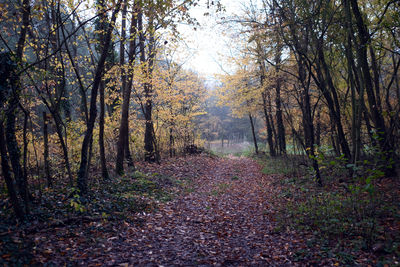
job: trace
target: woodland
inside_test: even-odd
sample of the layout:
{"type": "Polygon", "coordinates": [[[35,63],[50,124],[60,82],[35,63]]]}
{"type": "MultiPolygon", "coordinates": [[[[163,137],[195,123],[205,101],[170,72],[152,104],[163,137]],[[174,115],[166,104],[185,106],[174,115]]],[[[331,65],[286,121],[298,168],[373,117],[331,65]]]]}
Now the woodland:
{"type": "Polygon", "coordinates": [[[400,141],[400,2],[396,0],[214,0],[0,0],[0,265],[11,266],[400,266],[400,141]],[[181,24],[195,32],[201,25],[194,12],[199,8],[223,33],[218,38],[229,39],[228,48],[221,49],[220,71],[211,78],[186,65],[190,52],[184,51],[185,38],[181,24]],[[233,2],[239,4],[235,12],[226,12],[233,2]]]}

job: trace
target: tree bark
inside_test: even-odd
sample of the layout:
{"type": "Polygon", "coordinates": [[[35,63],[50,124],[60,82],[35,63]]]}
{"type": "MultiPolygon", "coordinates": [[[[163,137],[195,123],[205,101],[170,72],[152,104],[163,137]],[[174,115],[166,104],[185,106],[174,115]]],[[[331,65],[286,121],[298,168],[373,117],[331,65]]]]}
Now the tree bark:
{"type": "MultiPolygon", "coordinates": [[[[281,92],[282,80],[280,68],[281,68],[281,59],[283,47],[282,41],[279,35],[278,29],[274,27],[273,32],[273,39],[276,44],[275,49],[275,55],[274,62],[275,60],[276,80],[276,93],[275,97],[276,111],[277,135],[277,144],[280,154],[286,154],[286,144],[285,127],[283,122],[283,118],[281,102],[281,92]]],[[[273,21],[277,24],[277,18],[278,17],[274,16],[273,21]]],[[[273,3],[274,8],[275,10],[275,3],[273,3]]]]}
{"type": "MultiPolygon", "coordinates": [[[[124,158],[127,158],[130,165],[134,166],[133,161],[130,155],[129,150],[129,107],[131,91],[132,87],[133,73],[130,73],[128,82],[126,82],[126,77],[125,72],[126,71],[122,70],[123,91],[123,100],[121,112],[121,120],[119,130],[119,134],[117,146],[117,156],[115,170],[118,175],[122,175],[124,172],[124,158]]],[[[136,38],[138,25],[138,20],[141,16],[141,14],[134,14],[139,10],[135,3],[134,11],[132,17],[130,30],[129,57],[128,61],[129,71],[132,71],[132,68],[135,61],[136,55],[135,51],[136,49],[136,38]]],[[[122,52],[120,60],[121,67],[123,70],[123,66],[125,63],[124,56],[124,52],[122,52]]],[[[122,51],[125,48],[121,47],[122,51]]]]}
{"type": "MultiPolygon", "coordinates": [[[[370,44],[370,36],[366,25],[364,22],[363,17],[359,9],[357,0],[350,0],[351,7],[355,18],[358,31],[358,37],[360,42],[357,51],[358,62],[362,71],[365,89],[367,96],[369,107],[371,111],[373,120],[378,138],[377,142],[378,142],[380,148],[384,155],[381,164],[385,164],[385,175],[389,177],[396,176],[396,170],[394,164],[387,164],[388,161],[393,159],[392,145],[390,142],[391,139],[387,131],[382,113],[379,111],[380,103],[378,103],[377,98],[379,99],[376,93],[379,93],[379,88],[373,88],[374,84],[370,71],[370,67],[368,61],[367,49],[370,44]]],[[[370,49],[372,60],[374,62],[374,52],[372,48],[370,49]]],[[[373,64],[372,68],[374,73],[377,73],[376,64],[373,64]]]]}
{"type": "MultiPolygon", "coordinates": [[[[15,187],[14,182],[18,178],[14,172],[14,180],[11,171],[9,164],[9,158],[7,148],[7,142],[4,131],[5,127],[5,122],[1,115],[0,120],[0,149],[2,172],[3,176],[5,180],[9,197],[15,214],[19,219],[23,220],[25,217],[25,212],[23,206],[20,202],[18,197],[18,193],[15,187]]],[[[13,84],[15,84],[16,77],[15,76],[15,70],[16,66],[13,61],[10,55],[12,53],[0,53],[0,75],[3,79],[0,79],[0,110],[4,110],[5,106],[5,102],[7,102],[8,94],[13,94],[13,84]]]]}
{"type": "Polygon", "coordinates": [[[47,184],[50,188],[52,185],[52,178],[50,172],[49,154],[48,139],[48,125],[47,116],[46,112],[43,112],[42,117],[43,115],[43,130],[44,150],[44,160],[45,172],[47,180],[47,184]]]}
{"type": "Polygon", "coordinates": [[[14,185],[10,168],[8,163],[9,159],[8,158],[5,139],[4,134],[3,121],[1,121],[0,130],[0,149],[1,159],[2,173],[4,177],[6,183],[8,194],[10,198],[15,215],[21,220],[24,220],[25,216],[25,213],[21,206],[19,201],[17,195],[14,185]]]}
{"type": "Polygon", "coordinates": [[[311,75],[311,68],[309,66],[308,73],[309,71],[308,78],[306,82],[306,72],[305,68],[306,64],[304,58],[300,54],[297,60],[299,72],[299,80],[303,89],[302,94],[301,103],[304,134],[305,138],[306,152],[312,163],[313,168],[315,172],[315,178],[318,185],[322,186],[322,181],[320,173],[318,161],[317,161],[315,152],[314,143],[314,128],[313,124],[310,97],[309,90],[311,75]]]}
{"type": "Polygon", "coordinates": [[[13,89],[11,98],[9,103],[9,107],[6,111],[6,125],[5,130],[7,149],[9,154],[13,172],[14,173],[14,177],[17,183],[19,193],[24,203],[25,213],[29,214],[29,194],[27,184],[27,182],[24,178],[23,172],[20,161],[21,156],[20,149],[16,137],[16,127],[15,129],[16,114],[19,98],[16,94],[18,94],[19,89],[13,89]]]}
{"type": "Polygon", "coordinates": [[[145,134],[144,141],[145,157],[145,161],[149,162],[153,162],[157,161],[154,144],[155,140],[154,133],[154,128],[152,118],[152,97],[153,92],[152,83],[152,76],[154,64],[155,56],[155,44],[153,22],[151,17],[150,20],[149,32],[148,57],[146,61],[145,54],[145,41],[142,24],[142,19],[139,20],[140,41],[141,59],[142,64],[144,64],[144,71],[146,80],[144,84],[145,102],[144,108],[145,124],[145,134]]]}
{"type": "MultiPolygon", "coordinates": [[[[29,142],[27,138],[27,131],[29,114],[28,111],[27,111],[23,109],[24,115],[23,134],[23,177],[24,183],[28,186],[28,145],[29,142]]],[[[28,198],[30,199],[30,197],[28,194],[28,198]]]]}
{"type": "Polygon", "coordinates": [[[87,185],[87,179],[88,153],[90,141],[92,138],[93,131],[97,113],[97,95],[103,73],[106,58],[109,50],[112,31],[121,5],[121,1],[118,1],[114,10],[112,14],[111,22],[108,26],[107,32],[104,39],[104,43],[100,58],[96,68],[94,80],[91,93],[90,106],[89,119],[87,124],[87,128],[82,145],[81,152],[81,160],[79,170],[77,176],[77,184],[80,194],[82,195],[86,194],[88,190],[87,185]]]}
{"type": "Polygon", "coordinates": [[[170,157],[174,157],[175,156],[174,139],[172,125],[169,130],[169,151],[170,157]]]}
{"type": "Polygon", "coordinates": [[[271,125],[271,124],[268,113],[267,106],[266,94],[264,91],[262,94],[263,104],[263,108],[264,114],[267,130],[267,140],[269,147],[270,155],[271,157],[275,157],[276,155],[275,148],[273,140],[273,131],[271,125]]]}
{"type": "Polygon", "coordinates": [[[69,182],[72,187],[73,183],[73,177],[69,160],[68,150],[67,145],[64,138],[62,126],[62,121],[61,116],[59,112],[59,110],[52,110],[54,109],[50,110],[50,111],[53,117],[53,119],[55,123],[56,131],[59,138],[60,143],[63,153],[64,160],[65,166],[66,167],[69,179],[69,182]]]}
{"type": "Polygon", "coordinates": [[[255,128],[252,115],[250,113],[248,114],[251,126],[252,133],[255,150],[256,155],[257,154],[259,153],[257,141],[256,137],[255,128]]]}
{"type": "Polygon", "coordinates": [[[277,130],[279,150],[280,154],[286,154],[286,146],[285,127],[283,121],[282,109],[281,104],[281,79],[278,75],[276,83],[276,96],[275,100],[276,106],[276,116],[277,130]]]}
{"type": "MultiPolygon", "coordinates": [[[[331,75],[324,56],[322,43],[318,50],[320,64],[325,75],[320,77],[322,79],[326,79],[327,87],[320,88],[322,91],[328,104],[330,110],[337,129],[339,141],[341,147],[345,157],[349,162],[351,159],[351,154],[349,146],[345,136],[342,124],[340,109],[340,106],[338,98],[336,89],[333,83],[331,75]]],[[[326,85],[324,84],[326,83],[322,80],[320,80],[320,84],[326,85]]]]}
{"type": "Polygon", "coordinates": [[[104,82],[103,80],[100,84],[100,108],[99,129],[99,144],[100,156],[101,166],[102,176],[104,180],[108,180],[109,178],[109,174],[108,172],[106,158],[104,144],[104,133],[105,113],[105,109],[104,90],[105,90],[104,86],[104,82]]]}

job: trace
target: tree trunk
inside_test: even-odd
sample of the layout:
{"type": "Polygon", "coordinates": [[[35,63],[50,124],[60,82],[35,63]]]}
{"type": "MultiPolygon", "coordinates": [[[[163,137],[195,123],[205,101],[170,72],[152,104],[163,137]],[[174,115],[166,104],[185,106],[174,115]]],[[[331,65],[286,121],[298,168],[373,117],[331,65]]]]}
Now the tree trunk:
{"type": "Polygon", "coordinates": [[[24,178],[23,172],[20,161],[20,151],[16,137],[16,130],[15,126],[16,116],[16,109],[20,98],[16,95],[19,89],[15,89],[9,103],[9,107],[6,112],[6,125],[5,129],[7,149],[9,154],[13,172],[14,173],[14,177],[17,183],[19,193],[24,203],[25,211],[28,215],[29,211],[29,195],[28,191],[27,182],[24,178]]]}
{"type": "MultiPolygon", "coordinates": [[[[277,31],[274,28],[273,36],[276,43],[275,50],[275,55],[274,62],[275,60],[276,79],[275,84],[276,82],[276,88],[275,86],[276,93],[275,97],[276,111],[277,135],[277,146],[279,150],[279,154],[286,154],[285,128],[283,123],[283,119],[281,101],[281,94],[282,78],[280,73],[281,61],[282,49],[283,51],[282,41],[279,36],[277,31]]],[[[276,19],[273,20],[277,23],[276,19]]]]}
{"type": "MultiPolygon", "coordinates": [[[[370,44],[370,36],[366,25],[363,20],[363,17],[359,9],[357,0],[350,0],[352,10],[355,18],[358,31],[358,36],[360,43],[357,52],[358,61],[362,71],[365,89],[375,128],[380,148],[384,155],[381,164],[385,164],[385,175],[389,177],[396,175],[396,170],[394,164],[387,164],[388,161],[393,159],[392,145],[390,142],[391,139],[385,125],[383,116],[379,111],[380,103],[377,102],[377,95],[374,93],[379,92],[379,88],[373,88],[374,83],[371,76],[367,51],[367,49],[370,44]]],[[[376,65],[373,64],[373,72],[377,74],[376,65]]],[[[372,62],[374,58],[374,52],[372,48],[371,51],[372,62]]]]}
{"type": "MultiPolygon", "coordinates": [[[[19,96],[21,88],[19,77],[16,77],[15,73],[22,61],[28,27],[30,22],[30,0],[23,0],[21,8],[22,23],[17,43],[15,55],[15,59],[13,61],[8,53],[2,53],[0,59],[3,63],[1,76],[3,85],[10,95],[8,105],[5,109],[6,124],[5,127],[5,141],[3,130],[1,128],[2,136],[0,139],[2,139],[2,163],[4,161],[3,172],[5,176],[11,177],[8,165],[7,148],[10,157],[14,178],[17,183],[19,193],[22,199],[23,199],[25,211],[22,210],[15,213],[19,217],[25,213],[29,214],[29,197],[28,186],[23,174],[20,162],[20,151],[16,137],[16,132],[15,125],[17,108],[19,104],[19,96]]],[[[3,108],[3,96],[1,95],[0,103],[3,108]]],[[[15,209],[20,209],[18,203],[15,203],[15,209]]],[[[10,195],[12,202],[14,198],[10,195]]],[[[3,128],[3,122],[0,126],[3,128]]]]}
{"type": "Polygon", "coordinates": [[[152,18],[150,18],[149,35],[150,33],[148,48],[148,55],[147,62],[145,56],[145,41],[144,34],[142,34],[143,30],[142,19],[139,20],[140,39],[141,61],[144,66],[144,71],[146,80],[144,84],[145,102],[144,108],[145,124],[145,134],[144,141],[145,157],[145,161],[150,162],[154,162],[157,160],[156,157],[154,145],[155,140],[154,133],[154,128],[152,118],[152,97],[153,92],[152,85],[152,74],[154,65],[155,55],[155,46],[154,31],[152,23],[153,23],[152,18]]]}
{"type": "Polygon", "coordinates": [[[174,157],[175,156],[175,152],[174,143],[173,131],[172,126],[169,130],[169,151],[170,157],[174,157]]]}
{"type": "Polygon", "coordinates": [[[273,138],[272,139],[274,142],[275,154],[279,154],[279,144],[278,137],[275,125],[273,113],[272,109],[271,96],[269,95],[267,95],[267,100],[268,100],[267,104],[269,119],[272,131],[273,138]]]}
{"type": "Polygon", "coordinates": [[[47,116],[46,112],[43,112],[43,129],[44,149],[44,160],[45,172],[47,180],[47,184],[50,188],[52,185],[52,178],[50,172],[49,154],[48,139],[48,125],[47,116]]]}
{"type": "Polygon", "coordinates": [[[52,114],[54,122],[55,122],[56,130],[60,143],[63,153],[64,161],[67,171],[69,178],[69,182],[72,187],[73,184],[73,177],[69,160],[68,149],[66,143],[64,139],[62,125],[62,120],[60,116],[59,111],[51,110],[50,110],[52,114]]]}
{"type": "MultiPolygon", "coordinates": [[[[28,146],[27,131],[29,114],[28,111],[24,110],[23,109],[24,115],[23,136],[23,178],[24,182],[28,187],[28,172],[27,174],[28,168],[28,146]]],[[[30,198],[29,194],[28,197],[29,198],[30,198]]]]}
{"type": "MultiPolygon", "coordinates": [[[[128,131],[125,138],[126,138],[125,144],[125,158],[128,166],[132,168],[134,168],[134,164],[132,156],[130,150],[130,137],[129,128],[128,131]]],[[[129,118],[129,115],[128,116],[129,118]]]]}
{"type": "MultiPolygon", "coordinates": [[[[130,98],[132,86],[133,73],[130,73],[128,82],[123,82],[123,100],[121,112],[121,120],[119,130],[119,134],[117,148],[117,156],[115,170],[118,175],[122,175],[124,172],[124,158],[127,158],[130,165],[134,166],[133,161],[130,155],[129,150],[129,108],[130,98]]],[[[130,32],[129,55],[129,59],[128,61],[129,71],[131,71],[136,57],[135,58],[136,39],[138,19],[142,15],[133,13],[131,23],[130,32]]],[[[123,70],[125,62],[124,57],[124,48],[120,46],[121,52],[120,63],[122,70],[122,81],[126,80],[125,71],[123,70]]],[[[137,12],[137,7],[135,3],[135,9],[137,12]]]]}
{"type": "MultiPolygon", "coordinates": [[[[351,153],[344,132],[342,124],[339,100],[337,94],[336,88],[334,86],[330,72],[328,67],[326,63],[322,47],[322,45],[319,50],[319,58],[323,69],[325,74],[325,77],[327,81],[328,88],[330,89],[332,96],[333,100],[329,100],[333,102],[331,107],[332,111],[333,116],[334,114],[335,124],[337,129],[339,141],[340,144],[344,155],[345,155],[345,157],[349,162],[351,159],[351,153]]],[[[329,102],[328,100],[327,98],[327,102],[329,102]]]]}
{"type": "Polygon", "coordinates": [[[278,141],[279,149],[280,154],[286,154],[286,146],[285,133],[285,129],[283,121],[282,111],[281,102],[281,92],[280,94],[281,88],[281,79],[278,75],[276,83],[276,96],[275,100],[276,106],[276,117],[278,141]]]}
{"type": "Polygon", "coordinates": [[[359,75],[357,75],[358,70],[356,69],[354,60],[352,40],[354,37],[352,29],[352,17],[350,8],[350,4],[348,0],[344,0],[344,5],[346,17],[346,26],[347,38],[345,48],[347,63],[349,84],[351,92],[352,113],[352,140],[353,144],[352,149],[352,163],[354,164],[355,168],[360,157],[361,149],[361,125],[363,109],[362,106],[364,94],[361,85],[360,87],[359,75]],[[356,93],[358,87],[358,100],[356,93]]]}
{"type": "Polygon", "coordinates": [[[124,175],[124,166],[125,148],[128,138],[126,137],[128,129],[129,104],[130,93],[128,97],[126,90],[126,82],[125,59],[125,52],[126,30],[126,24],[127,4],[127,0],[124,0],[123,4],[122,15],[121,33],[120,48],[120,57],[121,81],[121,89],[123,97],[123,100],[121,112],[121,120],[119,130],[119,135],[117,145],[117,154],[115,168],[115,172],[119,175],[124,175]]]}
{"type": "Polygon", "coordinates": [[[321,114],[320,108],[317,108],[317,112],[316,125],[317,123],[316,127],[316,131],[315,136],[316,136],[316,140],[315,142],[318,147],[322,146],[321,145],[321,119],[320,112],[321,114]]]}
{"type": "Polygon", "coordinates": [[[252,133],[255,150],[256,155],[257,154],[259,153],[257,141],[256,136],[254,124],[252,115],[250,113],[248,114],[251,126],[252,133]]]}
{"type": "Polygon", "coordinates": [[[111,22],[108,27],[106,35],[104,39],[103,49],[98,63],[96,68],[94,80],[91,93],[90,106],[89,119],[87,124],[87,128],[82,145],[81,152],[81,160],[79,169],[77,177],[77,184],[80,194],[82,195],[86,194],[88,190],[87,185],[87,179],[88,153],[90,141],[92,138],[93,131],[97,113],[97,95],[99,87],[102,77],[106,58],[109,50],[113,25],[114,25],[121,5],[121,1],[118,1],[114,10],[112,14],[111,22]]]}
{"type": "Polygon", "coordinates": [[[104,82],[103,80],[100,84],[100,108],[99,129],[99,142],[100,156],[102,175],[103,179],[108,180],[109,178],[109,174],[108,174],[106,158],[104,144],[104,127],[105,113],[105,109],[104,90],[105,90],[104,86],[104,82]]]}
{"type": "Polygon", "coordinates": [[[267,109],[266,94],[265,92],[262,93],[263,103],[263,108],[265,119],[267,130],[267,141],[269,146],[270,156],[275,158],[276,154],[273,139],[273,132],[267,109]]]}
{"type": "Polygon", "coordinates": [[[12,177],[10,169],[8,162],[8,158],[5,139],[4,132],[3,123],[1,120],[0,131],[0,149],[1,159],[2,173],[4,177],[6,183],[8,194],[15,214],[20,220],[24,220],[25,214],[19,202],[12,177]]]}
{"type": "MultiPolygon", "coordinates": [[[[0,116],[0,150],[2,171],[6,184],[9,197],[14,210],[15,215],[20,219],[23,220],[25,216],[25,212],[18,198],[18,193],[15,187],[11,171],[9,164],[9,158],[7,152],[7,143],[4,132],[5,126],[4,116],[0,116]]],[[[15,82],[13,78],[15,71],[15,66],[13,62],[9,53],[1,53],[0,56],[0,86],[2,90],[0,90],[0,109],[4,111],[6,99],[8,98],[7,93],[13,93],[13,85],[15,82]]],[[[17,176],[14,176],[14,179],[17,179],[17,176]]]]}
{"type": "Polygon", "coordinates": [[[303,89],[301,99],[302,114],[304,134],[305,138],[306,152],[312,163],[313,168],[315,172],[315,178],[318,185],[322,186],[322,181],[320,173],[318,161],[317,162],[314,146],[314,129],[312,117],[312,112],[311,107],[309,90],[311,75],[311,69],[308,65],[308,79],[306,82],[306,72],[305,68],[306,64],[305,61],[300,54],[297,62],[299,70],[299,80],[303,89]]]}

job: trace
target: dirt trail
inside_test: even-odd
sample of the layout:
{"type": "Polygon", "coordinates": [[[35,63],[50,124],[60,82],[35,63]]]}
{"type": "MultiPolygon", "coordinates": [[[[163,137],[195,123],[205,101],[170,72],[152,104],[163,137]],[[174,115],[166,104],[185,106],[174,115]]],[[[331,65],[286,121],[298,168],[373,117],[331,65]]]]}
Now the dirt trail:
{"type": "Polygon", "coordinates": [[[79,237],[73,237],[70,242],[75,242],[82,252],[82,258],[74,263],[85,265],[158,266],[208,266],[212,265],[223,266],[292,266],[298,264],[290,260],[294,252],[303,246],[293,234],[274,232],[276,226],[270,215],[269,199],[275,194],[269,177],[261,174],[260,167],[255,161],[247,158],[212,158],[200,156],[180,160],[173,160],[160,166],[150,165],[141,168],[160,173],[190,178],[193,182],[193,188],[188,192],[182,194],[170,202],[160,204],[159,209],[153,213],[136,215],[144,222],[140,226],[126,223],[122,223],[114,227],[114,234],[107,234],[103,239],[93,240],[93,244],[79,244],[79,237]]]}
{"type": "Polygon", "coordinates": [[[195,179],[195,191],[162,206],[157,213],[146,216],[146,223],[141,231],[134,231],[128,238],[135,241],[130,251],[115,251],[123,254],[130,264],[188,265],[260,265],[271,264],[279,266],[295,264],[288,259],[291,252],[292,237],[280,234],[274,234],[274,223],[269,220],[266,215],[269,205],[265,190],[268,182],[260,172],[260,168],[254,161],[247,158],[223,158],[211,160],[206,158],[198,158],[193,162],[201,173],[195,179]]]}

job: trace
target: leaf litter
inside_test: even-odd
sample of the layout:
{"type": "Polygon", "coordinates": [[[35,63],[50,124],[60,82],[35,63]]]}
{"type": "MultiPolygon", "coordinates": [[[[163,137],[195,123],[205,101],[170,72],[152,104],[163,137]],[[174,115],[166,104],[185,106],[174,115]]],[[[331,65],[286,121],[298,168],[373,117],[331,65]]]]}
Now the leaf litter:
{"type": "MultiPolygon", "coordinates": [[[[234,157],[217,158],[201,155],[167,160],[159,165],[140,163],[138,168],[141,172],[176,179],[182,186],[175,189],[175,197],[168,201],[157,201],[156,208],[126,215],[130,219],[110,218],[95,220],[78,220],[75,224],[60,225],[28,234],[29,239],[33,241],[31,265],[124,266],[270,266],[300,266],[316,264],[308,258],[297,262],[294,256],[297,251],[306,248],[304,241],[299,235],[289,229],[282,231],[276,231],[273,204],[279,192],[273,185],[274,176],[261,174],[261,168],[254,159],[234,157]]],[[[331,260],[322,264],[333,265],[331,260]]]]}

